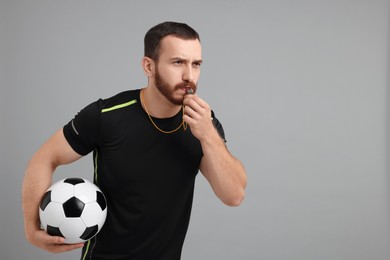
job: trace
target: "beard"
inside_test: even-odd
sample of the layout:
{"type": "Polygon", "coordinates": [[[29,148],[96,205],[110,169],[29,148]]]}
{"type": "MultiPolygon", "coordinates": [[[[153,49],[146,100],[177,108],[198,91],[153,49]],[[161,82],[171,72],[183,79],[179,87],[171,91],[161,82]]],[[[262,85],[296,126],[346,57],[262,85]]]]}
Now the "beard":
{"type": "Polygon", "coordinates": [[[172,87],[165,81],[162,78],[157,68],[156,69],[155,78],[154,78],[156,86],[160,93],[169,101],[173,104],[176,105],[183,105],[183,102],[185,94],[183,96],[179,97],[175,97],[174,93],[178,90],[184,88],[192,89],[194,94],[195,92],[196,94],[197,86],[194,82],[188,82],[184,81],[175,85],[172,87]]]}

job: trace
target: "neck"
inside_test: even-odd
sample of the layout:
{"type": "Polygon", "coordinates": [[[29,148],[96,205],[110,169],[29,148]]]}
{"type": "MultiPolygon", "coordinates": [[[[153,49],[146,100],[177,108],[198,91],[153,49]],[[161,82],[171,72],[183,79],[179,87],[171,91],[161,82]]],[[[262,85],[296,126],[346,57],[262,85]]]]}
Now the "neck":
{"type": "Polygon", "coordinates": [[[182,106],[174,105],[168,100],[155,88],[149,86],[141,90],[141,94],[143,97],[143,101],[141,98],[141,102],[144,110],[148,112],[148,114],[156,118],[167,118],[172,117],[178,113],[181,110],[182,106]]]}

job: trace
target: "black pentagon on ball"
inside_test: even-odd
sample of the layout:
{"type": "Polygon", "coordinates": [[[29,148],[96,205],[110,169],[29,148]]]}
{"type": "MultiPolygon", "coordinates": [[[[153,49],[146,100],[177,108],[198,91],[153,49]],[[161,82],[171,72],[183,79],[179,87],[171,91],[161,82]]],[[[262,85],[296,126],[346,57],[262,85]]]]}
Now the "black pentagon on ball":
{"type": "Polygon", "coordinates": [[[47,191],[44,195],[41,201],[40,206],[41,210],[44,211],[46,207],[51,201],[51,190],[49,191],[47,191]]]}
{"type": "Polygon", "coordinates": [[[64,237],[59,228],[58,227],[54,227],[49,225],[47,225],[47,233],[52,236],[59,236],[64,237]]]}
{"type": "Polygon", "coordinates": [[[80,238],[84,240],[88,240],[93,237],[93,236],[97,234],[98,230],[98,225],[97,225],[90,227],[86,228],[86,229],[80,237],[80,238]]]}
{"type": "Polygon", "coordinates": [[[80,184],[81,183],[85,183],[85,181],[81,178],[68,178],[66,179],[62,182],[67,183],[74,185],[80,184]]]}
{"type": "Polygon", "coordinates": [[[102,210],[102,211],[106,209],[106,207],[107,207],[105,198],[102,192],[98,191],[96,191],[97,195],[97,202],[101,208],[102,210]]]}
{"type": "Polygon", "coordinates": [[[75,197],[73,197],[71,198],[65,202],[62,204],[64,211],[66,217],[71,218],[80,217],[81,215],[85,204],[82,201],[75,197]]]}

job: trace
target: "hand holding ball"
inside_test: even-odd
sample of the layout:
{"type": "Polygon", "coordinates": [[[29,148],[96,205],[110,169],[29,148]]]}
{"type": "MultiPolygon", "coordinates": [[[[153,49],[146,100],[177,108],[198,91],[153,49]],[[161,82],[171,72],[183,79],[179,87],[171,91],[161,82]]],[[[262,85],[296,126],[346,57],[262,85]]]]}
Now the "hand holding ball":
{"type": "Polygon", "coordinates": [[[39,209],[39,215],[42,227],[46,230],[49,235],[57,236],[61,236],[65,238],[65,243],[70,244],[84,242],[95,236],[101,229],[106,219],[107,213],[107,205],[104,195],[98,187],[92,183],[84,179],[78,178],[68,178],[57,182],[50,187],[43,196],[39,209]]]}

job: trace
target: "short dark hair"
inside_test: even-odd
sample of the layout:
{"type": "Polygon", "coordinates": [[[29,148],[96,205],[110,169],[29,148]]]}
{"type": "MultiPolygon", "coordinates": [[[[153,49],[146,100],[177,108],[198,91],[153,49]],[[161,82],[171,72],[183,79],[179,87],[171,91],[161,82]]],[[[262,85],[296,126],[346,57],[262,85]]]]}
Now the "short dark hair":
{"type": "Polygon", "coordinates": [[[159,56],[160,47],[160,43],[163,38],[167,36],[174,36],[181,39],[188,40],[200,40],[199,34],[192,28],[186,24],[182,23],[174,22],[163,22],[151,28],[146,34],[144,40],[144,56],[148,57],[156,61],[158,60],[159,56]]]}

